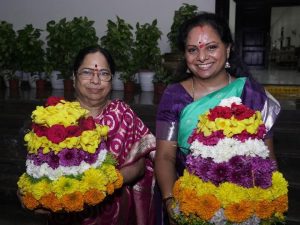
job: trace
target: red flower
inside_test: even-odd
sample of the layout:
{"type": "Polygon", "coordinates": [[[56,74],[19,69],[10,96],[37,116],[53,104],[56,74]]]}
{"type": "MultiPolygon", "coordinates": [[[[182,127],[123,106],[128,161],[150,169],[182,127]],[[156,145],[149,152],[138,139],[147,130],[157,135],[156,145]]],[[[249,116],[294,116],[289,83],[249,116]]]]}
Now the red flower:
{"type": "Polygon", "coordinates": [[[229,107],[217,106],[215,108],[211,109],[209,114],[208,115],[209,120],[213,121],[217,118],[219,118],[230,119],[232,115],[231,110],[229,107]]]}
{"type": "Polygon", "coordinates": [[[48,127],[47,137],[50,141],[57,144],[65,140],[67,136],[67,133],[65,127],[62,125],[54,125],[49,128],[48,127]]]}
{"type": "Polygon", "coordinates": [[[61,97],[52,96],[48,98],[45,105],[48,106],[54,106],[60,102],[60,101],[64,99],[65,98],[61,97]]]}
{"type": "Polygon", "coordinates": [[[68,126],[66,129],[66,132],[68,137],[77,137],[81,135],[81,131],[79,127],[74,125],[70,125],[72,126],[68,126]]]}
{"type": "Polygon", "coordinates": [[[88,116],[90,117],[84,118],[80,121],[80,125],[83,131],[84,130],[91,130],[96,128],[95,122],[92,116],[88,116]]]}
{"type": "Polygon", "coordinates": [[[231,107],[232,111],[232,112],[237,120],[241,120],[249,118],[255,114],[255,111],[251,109],[244,105],[236,105],[234,102],[231,107]]]}
{"type": "Polygon", "coordinates": [[[44,126],[41,126],[37,124],[33,123],[32,126],[32,128],[35,134],[39,137],[46,136],[48,128],[44,126]]]}

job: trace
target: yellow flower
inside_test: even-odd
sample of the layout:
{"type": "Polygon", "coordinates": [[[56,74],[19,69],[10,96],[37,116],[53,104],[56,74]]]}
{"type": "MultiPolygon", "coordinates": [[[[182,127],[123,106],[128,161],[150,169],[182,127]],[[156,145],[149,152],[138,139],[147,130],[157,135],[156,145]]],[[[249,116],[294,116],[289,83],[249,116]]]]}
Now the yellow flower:
{"type": "Polygon", "coordinates": [[[100,169],[104,172],[107,177],[109,181],[107,182],[113,182],[117,180],[118,178],[118,177],[115,167],[112,165],[107,164],[103,164],[101,168],[100,169]]]}
{"type": "Polygon", "coordinates": [[[227,182],[224,182],[226,183],[222,183],[218,188],[218,192],[217,190],[216,196],[221,202],[224,207],[225,207],[229,204],[233,203],[237,203],[241,201],[241,200],[245,200],[249,197],[247,193],[246,188],[227,182]]]}
{"type": "Polygon", "coordinates": [[[55,193],[58,198],[61,198],[63,195],[70,194],[78,190],[80,185],[80,183],[78,180],[61,176],[63,177],[60,177],[56,180],[52,182],[52,189],[54,193],[55,193]]]}
{"type": "Polygon", "coordinates": [[[276,171],[277,172],[273,172],[272,177],[272,185],[270,189],[271,193],[272,192],[274,199],[279,197],[288,193],[288,183],[280,172],[276,171]]]}
{"type": "Polygon", "coordinates": [[[85,171],[84,175],[82,179],[82,181],[86,183],[89,188],[95,188],[102,191],[106,191],[106,185],[107,185],[109,181],[108,179],[102,171],[94,168],[88,169],[90,170],[85,171]]]}
{"type": "Polygon", "coordinates": [[[224,130],[230,127],[231,127],[231,121],[227,119],[221,118],[216,118],[214,123],[215,123],[217,130],[224,130]]]}
{"type": "Polygon", "coordinates": [[[27,192],[31,192],[31,182],[30,178],[27,173],[23,173],[20,177],[17,183],[18,186],[22,194],[23,194],[27,192]]]}
{"type": "Polygon", "coordinates": [[[43,196],[50,193],[51,191],[50,187],[50,183],[45,179],[42,179],[35,183],[33,183],[31,188],[32,188],[31,192],[35,199],[39,200],[42,196],[43,196]]]}
{"type": "Polygon", "coordinates": [[[246,190],[248,192],[249,196],[249,200],[255,201],[266,200],[271,200],[275,197],[272,195],[272,191],[271,193],[270,188],[266,189],[263,189],[259,187],[254,187],[246,190]]]}

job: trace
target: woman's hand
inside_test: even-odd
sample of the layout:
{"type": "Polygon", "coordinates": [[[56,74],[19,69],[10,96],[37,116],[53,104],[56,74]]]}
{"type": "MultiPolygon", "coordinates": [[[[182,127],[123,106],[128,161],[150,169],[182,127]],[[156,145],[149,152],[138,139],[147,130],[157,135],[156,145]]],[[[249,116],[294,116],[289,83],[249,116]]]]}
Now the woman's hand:
{"type": "Polygon", "coordinates": [[[176,221],[174,219],[174,207],[175,201],[173,196],[172,198],[170,198],[165,201],[164,202],[168,215],[170,225],[176,225],[176,221]]]}
{"type": "Polygon", "coordinates": [[[139,178],[143,176],[145,172],[145,160],[146,159],[142,158],[132,164],[128,166],[126,166],[120,169],[120,173],[122,174],[123,178],[123,182],[125,185],[128,184],[132,183],[138,179],[139,178]]]}

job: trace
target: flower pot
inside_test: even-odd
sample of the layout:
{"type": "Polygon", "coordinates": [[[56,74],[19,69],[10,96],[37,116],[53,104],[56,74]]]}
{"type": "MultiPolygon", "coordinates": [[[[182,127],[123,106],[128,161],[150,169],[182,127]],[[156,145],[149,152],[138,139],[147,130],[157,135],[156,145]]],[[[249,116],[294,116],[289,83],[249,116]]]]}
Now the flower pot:
{"type": "Polygon", "coordinates": [[[51,85],[53,89],[64,89],[63,77],[62,79],[61,75],[61,72],[59,71],[52,71],[50,77],[51,85]]]}
{"type": "Polygon", "coordinates": [[[19,88],[20,84],[20,80],[16,79],[9,79],[8,83],[9,81],[9,86],[10,90],[15,90],[19,88]]]}
{"type": "Polygon", "coordinates": [[[125,83],[124,84],[124,93],[134,93],[136,89],[136,86],[134,82],[130,81],[125,83]]]}
{"type": "Polygon", "coordinates": [[[151,71],[142,71],[140,72],[139,73],[139,82],[141,87],[141,91],[153,91],[154,89],[153,83],[153,79],[155,72],[151,71]]]}
{"type": "Polygon", "coordinates": [[[36,85],[36,89],[43,90],[41,89],[45,89],[46,81],[42,79],[39,79],[35,81],[36,85]]]}
{"type": "Polygon", "coordinates": [[[116,90],[119,91],[117,90],[121,91],[125,89],[124,88],[123,82],[120,78],[121,72],[117,71],[113,76],[112,81],[112,90],[116,90]]]}
{"type": "Polygon", "coordinates": [[[66,91],[73,91],[74,87],[73,86],[73,80],[71,79],[65,79],[64,81],[63,79],[64,89],[66,91]]]}
{"type": "Polygon", "coordinates": [[[162,95],[167,85],[163,83],[154,83],[154,93],[158,95],[162,95]]]}

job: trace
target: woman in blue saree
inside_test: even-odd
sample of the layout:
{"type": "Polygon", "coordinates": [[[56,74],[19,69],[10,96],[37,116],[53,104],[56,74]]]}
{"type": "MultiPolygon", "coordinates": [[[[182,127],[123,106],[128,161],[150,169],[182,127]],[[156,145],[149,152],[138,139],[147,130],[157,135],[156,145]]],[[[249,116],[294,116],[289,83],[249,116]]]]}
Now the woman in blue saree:
{"type": "Polygon", "coordinates": [[[183,51],[185,60],[182,68],[183,74],[180,81],[167,87],[162,97],[158,108],[156,126],[157,149],[155,161],[155,171],[164,205],[170,220],[162,218],[166,223],[175,224],[172,218],[172,213],[171,206],[174,200],[172,190],[175,181],[182,173],[185,166],[185,157],[189,152],[189,144],[187,140],[196,126],[199,115],[219,104],[222,99],[234,96],[242,98],[242,103],[255,110],[260,110],[267,128],[267,134],[265,137],[265,141],[269,148],[270,152],[270,157],[275,158],[273,149],[272,134],[272,128],[280,111],[280,106],[276,100],[259,84],[253,79],[239,60],[237,55],[234,50],[233,41],[228,24],[214,14],[208,13],[202,13],[184,22],[179,30],[178,41],[178,48],[183,51]]]}

